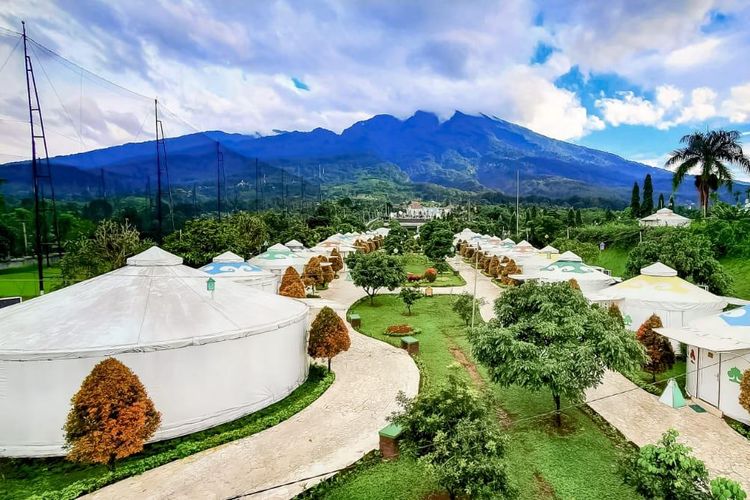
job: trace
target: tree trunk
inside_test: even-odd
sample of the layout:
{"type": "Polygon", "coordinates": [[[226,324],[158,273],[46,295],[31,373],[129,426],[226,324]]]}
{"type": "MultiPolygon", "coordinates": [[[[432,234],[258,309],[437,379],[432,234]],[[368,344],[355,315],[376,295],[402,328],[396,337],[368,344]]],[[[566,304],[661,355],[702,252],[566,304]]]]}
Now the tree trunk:
{"type": "Polygon", "coordinates": [[[561,418],[560,407],[561,409],[561,403],[559,394],[557,394],[553,393],[553,397],[555,404],[556,409],[555,412],[555,422],[557,427],[561,427],[562,423],[561,418]]]}
{"type": "Polygon", "coordinates": [[[656,378],[655,374],[657,373],[654,371],[656,370],[652,371],[652,382],[654,383],[656,382],[656,378]]]}
{"type": "Polygon", "coordinates": [[[328,373],[330,373],[331,369],[331,359],[329,356],[328,361],[328,373]]]}
{"type": "Polygon", "coordinates": [[[114,472],[115,471],[115,467],[116,455],[114,454],[110,454],[109,460],[107,464],[108,468],[110,472],[114,472]]]}

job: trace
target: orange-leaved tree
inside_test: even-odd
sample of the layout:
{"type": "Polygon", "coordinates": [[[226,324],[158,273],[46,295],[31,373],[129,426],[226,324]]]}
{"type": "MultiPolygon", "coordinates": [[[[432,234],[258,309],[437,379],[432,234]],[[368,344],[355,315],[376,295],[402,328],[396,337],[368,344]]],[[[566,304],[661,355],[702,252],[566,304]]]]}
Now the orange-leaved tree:
{"type": "Polygon", "coordinates": [[[304,283],[308,286],[314,287],[323,285],[324,283],[322,269],[320,263],[320,259],[315,256],[309,259],[308,263],[304,266],[304,270],[302,278],[304,283]]]}
{"type": "Polygon", "coordinates": [[[338,249],[334,248],[331,253],[329,260],[331,262],[334,273],[337,273],[343,269],[343,260],[338,249]]]}
{"type": "Polygon", "coordinates": [[[750,369],[744,371],[740,382],[740,386],[739,403],[746,411],[750,412],[750,369]]]}
{"type": "Polygon", "coordinates": [[[348,350],[350,346],[350,339],[347,327],[343,319],[330,307],[325,306],[317,315],[311,326],[308,345],[308,354],[314,358],[327,358],[328,362],[328,371],[330,371],[332,358],[341,352],[348,350]]]}
{"type": "Polygon", "coordinates": [[[675,355],[670,341],[665,337],[657,333],[654,329],[663,327],[662,321],[656,314],[652,314],[639,328],[636,334],[636,338],[645,347],[648,358],[644,366],[644,370],[652,374],[652,381],[655,382],[657,373],[662,373],[672,367],[675,362],[675,355]]]}
{"type": "Polygon", "coordinates": [[[282,278],[279,288],[279,295],[295,298],[305,298],[306,294],[305,287],[298,272],[290,265],[286,270],[282,278]]]}
{"type": "Polygon", "coordinates": [[[330,260],[324,256],[319,256],[320,262],[323,282],[327,285],[329,283],[335,278],[335,273],[332,267],[330,260]]]}
{"type": "Polygon", "coordinates": [[[64,427],[66,444],[69,449],[67,458],[72,461],[107,464],[110,470],[114,470],[116,460],[138,453],[160,425],[161,417],[137,376],[126,366],[115,358],[107,358],[97,364],[83,382],[80,389],[71,400],[72,406],[64,427]]]}

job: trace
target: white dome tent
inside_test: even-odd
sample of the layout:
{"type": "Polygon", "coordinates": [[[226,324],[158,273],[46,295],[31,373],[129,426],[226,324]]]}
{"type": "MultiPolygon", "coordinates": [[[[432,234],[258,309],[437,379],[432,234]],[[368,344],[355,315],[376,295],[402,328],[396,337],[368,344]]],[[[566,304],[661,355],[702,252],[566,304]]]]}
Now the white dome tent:
{"type": "Polygon", "coordinates": [[[63,428],[72,398],[95,364],[108,357],[116,357],[137,374],[163,418],[153,440],[161,440],[195,432],[247,415],[285,397],[305,380],[309,364],[305,349],[308,308],[298,301],[258,291],[229,281],[216,282],[214,292],[207,289],[208,274],[181,264],[182,259],[155,247],[129,259],[125,267],[0,311],[0,456],[13,457],[55,456],[64,454],[63,428]]]}
{"type": "Polygon", "coordinates": [[[201,267],[200,270],[208,274],[215,279],[224,280],[230,280],[260,290],[270,293],[276,293],[278,286],[279,280],[278,276],[257,266],[245,262],[242,257],[231,252],[224,252],[213,259],[211,263],[201,267]]]}
{"type": "Polygon", "coordinates": [[[677,271],[659,262],[642,268],[639,275],[601,291],[598,300],[617,303],[631,329],[636,329],[653,314],[657,314],[666,328],[678,328],[686,325],[694,319],[721,312],[728,304],[725,298],[713,294],[677,276],[677,271]]]}
{"type": "Polygon", "coordinates": [[[663,208],[656,211],[655,213],[638,220],[641,226],[661,226],[680,227],[689,226],[692,220],[688,218],[675,213],[670,208],[663,208]]]}
{"type": "Polygon", "coordinates": [[[574,278],[584,294],[597,292],[611,285],[615,281],[611,277],[592,267],[585,264],[580,257],[572,252],[568,251],[560,254],[557,260],[540,270],[539,277],[541,282],[553,282],[568,281],[574,278]]]}
{"type": "Polygon", "coordinates": [[[301,274],[308,259],[296,254],[283,245],[279,244],[275,244],[266,251],[248,260],[249,263],[278,276],[282,275],[289,266],[293,267],[297,272],[301,274]]]}
{"type": "Polygon", "coordinates": [[[302,243],[295,239],[285,242],[284,246],[294,252],[301,251],[305,251],[306,249],[303,243],[302,243]]]}
{"type": "Polygon", "coordinates": [[[686,327],[676,328],[661,328],[656,330],[676,343],[683,343],[687,345],[686,380],[686,390],[689,395],[699,399],[721,410],[725,415],[750,425],[750,415],[739,403],[740,382],[744,373],[750,366],[750,305],[721,313],[703,317],[690,322],[686,327]]]}

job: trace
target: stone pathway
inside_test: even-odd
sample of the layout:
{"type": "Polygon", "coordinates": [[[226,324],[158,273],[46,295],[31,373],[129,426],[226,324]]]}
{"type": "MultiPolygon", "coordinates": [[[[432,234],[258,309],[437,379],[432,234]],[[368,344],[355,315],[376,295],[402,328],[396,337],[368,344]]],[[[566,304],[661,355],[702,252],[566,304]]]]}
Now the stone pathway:
{"type": "MultiPolygon", "coordinates": [[[[733,430],[720,418],[708,412],[699,414],[688,407],[677,410],[660,403],[657,397],[639,388],[618,372],[606,372],[602,384],[586,392],[586,398],[592,408],[627,438],[638,446],[654,443],[670,428],[674,428],[680,432],[679,440],[692,448],[695,455],[705,463],[712,477],[725,476],[738,481],[746,491],[750,491],[750,441],[733,430]]],[[[485,298],[487,304],[482,307],[482,316],[486,321],[494,315],[491,306],[502,290],[480,273],[477,279],[477,296],[485,298]]],[[[467,284],[467,289],[473,287],[474,269],[459,259],[453,259],[450,264],[460,271],[467,284]]]]}
{"type": "MultiPolygon", "coordinates": [[[[332,366],[336,374],[335,382],[318,400],[301,412],[276,426],[254,435],[176,461],[119,482],[91,494],[90,498],[122,499],[127,498],[188,498],[217,499],[241,495],[347,466],[357,461],[365,454],[378,447],[378,431],[386,425],[388,416],[398,409],[395,396],[401,391],[411,397],[418,393],[419,371],[406,352],[360,334],[350,329],[352,343],[349,350],[334,358],[332,366]]],[[[349,305],[364,295],[349,282],[339,279],[323,294],[327,304],[343,315],[349,305]]],[[[326,478],[321,477],[309,481],[296,483],[247,497],[255,499],[288,499],[326,478]]]]}

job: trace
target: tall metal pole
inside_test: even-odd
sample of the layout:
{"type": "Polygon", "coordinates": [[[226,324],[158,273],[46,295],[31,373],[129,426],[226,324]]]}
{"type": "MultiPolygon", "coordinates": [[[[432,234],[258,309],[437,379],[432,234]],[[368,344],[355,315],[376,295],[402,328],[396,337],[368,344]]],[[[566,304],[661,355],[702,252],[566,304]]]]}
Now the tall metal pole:
{"type": "Polygon", "coordinates": [[[256,157],[255,164],[255,174],[256,182],[255,189],[256,193],[255,200],[255,209],[257,213],[259,210],[259,169],[258,160],[256,157]]]}
{"type": "Polygon", "coordinates": [[[31,61],[28,55],[26,30],[24,21],[22,21],[22,33],[24,49],[25,69],[27,88],[27,94],[29,106],[29,119],[31,136],[32,160],[31,161],[34,197],[35,231],[35,241],[34,241],[37,264],[38,283],[39,287],[40,295],[44,293],[43,257],[42,252],[42,229],[39,199],[39,191],[38,168],[36,148],[36,140],[34,128],[33,113],[33,107],[31,93],[31,83],[30,78],[31,66],[31,61]]]}
{"type": "Polygon", "coordinates": [[[475,322],[476,304],[477,304],[476,299],[477,288],[478,272],[478,258],[479,248],[475,253],[475,262],[474,281],[472,301],[472,307],[471,328],[475,327],[474,326],[475,322]]]}
{"type": "Polygon", "coordinates": [[[161,245],[162,239],[162,201],[161,165],[159,145],[159,131],[158,108],[158,100],[154,98],[155,120],[156,146],[156,162],[157,184],[156,206],[157,218],[157,243],[161,245]]]}
{"type": "Polygon", "coordinates": [[[520,205],[519,199],[520,197],[520,175],[518,167],[517,169],[517,186],[516,209],[516,234],[518,237],[519,231],[519,219],[520,213],[519,215],[520,205]]]}
{"type": "Polygon", "coordinates": [[[219,142],[217,140],[216,144],[217,160],[217,212],[218,220],[221,221],[221,170],[222,162],[219,142]]]}

